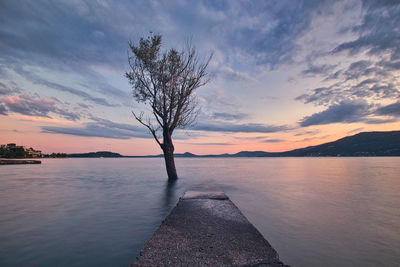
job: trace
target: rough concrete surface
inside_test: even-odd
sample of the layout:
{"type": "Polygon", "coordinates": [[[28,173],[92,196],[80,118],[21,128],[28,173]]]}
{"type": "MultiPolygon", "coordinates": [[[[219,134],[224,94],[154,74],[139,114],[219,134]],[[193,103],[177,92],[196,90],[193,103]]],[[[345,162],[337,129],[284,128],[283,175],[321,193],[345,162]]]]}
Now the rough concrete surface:
{"type": "Polygon", "coordinates": [[[222,191],[215,190],[192,188],[179,201],[177,205],[167,217],[151,238],[147,242],[142,250],[138,259],[130,266],[286,266],[280,261],[277,253],[268,242],[244,216],[222,191]]]}

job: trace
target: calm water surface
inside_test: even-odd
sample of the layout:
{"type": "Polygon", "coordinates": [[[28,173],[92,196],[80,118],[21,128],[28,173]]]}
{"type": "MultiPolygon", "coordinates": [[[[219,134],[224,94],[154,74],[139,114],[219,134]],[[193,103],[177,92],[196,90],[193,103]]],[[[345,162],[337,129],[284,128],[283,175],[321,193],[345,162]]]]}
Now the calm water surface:
{"type": "Polygon", "coordinates": [[[400,158],[248,158],[220,159],[181,159],[176,162],[180,179],[172,186],[168,186],[162,159],[44,159],[41,165],[0,166],[0,266],[127,266],[134,261],[145,241],[149,238],[176,203],[185,190],[192,184],[211,182],[220,186],[279,253],[284,262],[293,266],[400,266],[400,158]]]}

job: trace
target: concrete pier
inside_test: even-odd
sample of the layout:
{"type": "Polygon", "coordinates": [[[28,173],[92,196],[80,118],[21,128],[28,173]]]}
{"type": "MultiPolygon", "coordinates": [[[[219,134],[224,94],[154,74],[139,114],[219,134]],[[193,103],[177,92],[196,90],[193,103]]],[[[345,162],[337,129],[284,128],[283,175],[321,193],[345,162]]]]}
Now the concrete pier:
{"type": "Polygon", "coordinates": [[[229,199],[224,192],[202,187],[195,187],[188,190],[179,201],[177,205],[161,224],[154,234],[147,242],[143,248],[138,259],[130,266],[286,266],[280,260],[277,252],[229,199]]]}
{"type": "Polygon", "coordinates": [[[0,165],[18,164],[41,164],[41,162],[40,160],[22,159],[0,159],[0,165]]]}

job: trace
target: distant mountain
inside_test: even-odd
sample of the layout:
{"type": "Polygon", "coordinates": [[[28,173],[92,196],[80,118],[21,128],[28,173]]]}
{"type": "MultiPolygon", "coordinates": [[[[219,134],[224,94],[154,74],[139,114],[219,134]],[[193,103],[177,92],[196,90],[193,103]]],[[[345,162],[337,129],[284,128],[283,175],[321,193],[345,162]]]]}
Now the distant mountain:
{"type": "MultiPolygon", "coordinates": [[[[355,135],[342,138],[335,141],[314,146],[283,152],[246,151],[242,151],[234,154],[198,155],[189,152],[183,153],[178,153],[174,155],[177,158],[203,158],[238,157],[313,157],[336,156],[400,156],[400,131],[389,131],[385,132],[362,132],[355,135]]],[[[74,158],[78,157],[82,158],[117,157],[142,158],[159,158],[164,156],[161,154],[157,155],[139,156],[123,156],[117,153],[105,151],[96,152],[73,154],[68,154],[68,157],[74,158]]]]}
{"type": "MultiPolygon", "coordinates": [[[[174,154],[174,157],[199,157],[199,156],[189,152],[186,152],[182,154],[177,153],[179,154],[174,154]]],[[[162,156],[164,155],[159,155],[162,156]]]]}
{"type": "Polygon", "coordinates": [[[99,158],[103,157],[105,158],[109,158],[124,157],[118,153],[116,153],[105,151],[99,151],[97,152],[82,153],[68,154],[69,159],[70,158],[99,158]]]}
{"type": "Polygon", "coordinates": [[[190,156],[203,157],[302,157],[345,156],[400,156],[400,131],[388,131],[386,132],[362,132],[355,135],[342,138],[333,142],[326,143],[319,145],[283,152],[244,151],[239,152],[235,154],[205,155],[203,156],[194,155],[189,152],[190,156]]]}
{"type": "Polygon", "coordinates": [[[266,157],[273,153],[261,151],[243,151],[233,154],[223,153],[225,154],[222,154],[198,155],[187,152],[182,154],[174,154],[175,157],[203,157],[207,158],[216,157],[266,157]]]}
{"type": "Polygon", "coordinates": [[[390,131],[388,132],[362,132],[355,135],[342,138],[333,142],[325,143],[320,145],[307,147],[305,148],[279,153],[279,156],[400,156],[400,131],[390,131]]]}
{"type": "Polygon", "coordinates": [[[232,154],[231,157],[268,157],[272,155],[270,154],[274,154],[273,153],[261,151],[242,151],[235,154],[232,154]]]}

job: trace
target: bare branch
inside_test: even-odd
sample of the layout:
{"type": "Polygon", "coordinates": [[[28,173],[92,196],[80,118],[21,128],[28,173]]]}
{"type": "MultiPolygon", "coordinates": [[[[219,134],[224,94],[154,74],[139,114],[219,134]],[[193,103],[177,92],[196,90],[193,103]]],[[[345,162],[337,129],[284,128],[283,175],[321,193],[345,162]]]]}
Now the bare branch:
{"type": "Polygon", "coordinates": [[[151,125],[150,123],[145,123],[142,118],[143,116],[143,111],[138,117],[132,110],[132,113],[136,120],[143,125],[148,128],[148,129],[153,136],[154,138],[161,148],[162,148],[162,144],[161,143],[158,139],[157,135],[156,134],[157,129],[154,129],[151,125]]]}
{"type": "MultiPolygon", "coordinates": [[[[163,131],[164,145],[166,141],[172,143],[171,136],[175,128],[184,128],[194,122],[198,113],[195,90],[209,82],[206,70],[212,57],[212,54],[204,60],[200,60],[193,45],[189,39],[185,47],[179,52],[174,49],[170,49],[164,52],[160,52],[161,46],[161,35],[152,35],[146,38],[141,38],[137,46],[131,42],[129,44],[132,54],[128,56],[128,60],[131,71],[125,74],[133,88],[133,93],[134,99],[138,102],[142,102],[151,108],[151,115],[154,121],[163,131]]],[[[148,128],[160,146],[162,146],[156,135],[156,130],[153,126],[150,119],[147,122],[143,120],[143,115],[137,117],[134,113],[135,118],[143,125],[148,128]]]]}

